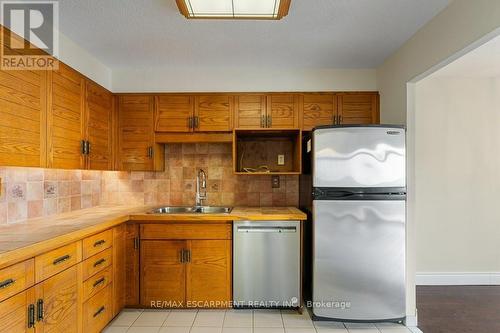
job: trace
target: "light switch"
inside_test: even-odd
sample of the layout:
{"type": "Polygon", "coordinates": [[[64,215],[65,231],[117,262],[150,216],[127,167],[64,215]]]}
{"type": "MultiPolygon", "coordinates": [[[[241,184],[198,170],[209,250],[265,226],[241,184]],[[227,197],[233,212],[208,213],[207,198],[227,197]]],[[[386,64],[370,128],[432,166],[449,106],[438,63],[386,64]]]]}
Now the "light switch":
{"type": "Polygon", "coordinates": [[[285,155],[280,154],[279,156],[278,154],[278,165],[285,165],[285,155]]]}

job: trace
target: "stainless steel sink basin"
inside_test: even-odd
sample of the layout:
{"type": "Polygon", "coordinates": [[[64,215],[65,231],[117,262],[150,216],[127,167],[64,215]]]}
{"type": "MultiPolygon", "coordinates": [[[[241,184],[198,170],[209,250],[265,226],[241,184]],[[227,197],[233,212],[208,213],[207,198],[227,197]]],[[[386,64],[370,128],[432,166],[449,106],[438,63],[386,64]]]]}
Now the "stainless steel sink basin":
{"type": "Polygon", "coordinates": [[[190,207],[184,206],[168,206],[166,207],[162,207],[154,210],[149,213],[152,214],[185,214],[190,213],[211,214],[230,213],[233,207],[227,207],[205,206],[194,206],[190,207]]]}

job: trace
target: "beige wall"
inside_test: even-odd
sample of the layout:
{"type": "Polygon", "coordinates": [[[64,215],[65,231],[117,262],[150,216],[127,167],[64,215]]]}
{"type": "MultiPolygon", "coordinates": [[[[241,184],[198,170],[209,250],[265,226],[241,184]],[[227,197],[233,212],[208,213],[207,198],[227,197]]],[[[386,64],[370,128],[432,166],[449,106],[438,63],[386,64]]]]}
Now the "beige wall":
{"type": "Polygon", "coordinates": [[[451,56],[500,27],[500,0],[454,0],[451,4],[420,30],[395,53],[386,60],[377,70],[377,82],[381,95],[381,122],[403,124],[406,120],[406,83],[447,59],[451,56]]]}
{"type": "Polygon", "coordinates": [[[406,84],[412,81],[416,82],[419,77],[452,61],[454,56],[458,56],[464,49],[471,48],[496,34],[500,24],[500,0],[455,0],[421,29],[396,52],[385,61],[377,70],[377,85],[381,95],[381,122],[386,123],[405,123],[408,115],[408,182],[407,237],[407,313],[410,323],[416,314],[415,282],[416,266],[416,237],[417,233],[416,206],[415,200],[417,183],[416,183],[414,166],[415,151],[414,94],[414,86],[406,84]]]}
{"type": "Polygon", "coordinates": [[[271,69],[263,67],[255,68],[239,68],[225,67],[223,68],[208,68],[150,69],[146,68],[134,69],[114,69],[112,86],[114,92],[191,92],[195,91],[210,92],[218,92],[222,91],[233,92],[258,91],[353,91],[357,90],[366,91],[377,90],[376,79],[376,69],[301,69],[293,68],[271,69]]]}
{"type": "Polygon", "coordinates": [[[428,78],[416,84],[415,160],[417,241],[417,273],[454,272],[500,272],[500,253],[497,248],[500,241],[500,207],[498,199],[500,192],[500,132],[497,127],[500,122],[500,80],[485,78],[428,78]]]}

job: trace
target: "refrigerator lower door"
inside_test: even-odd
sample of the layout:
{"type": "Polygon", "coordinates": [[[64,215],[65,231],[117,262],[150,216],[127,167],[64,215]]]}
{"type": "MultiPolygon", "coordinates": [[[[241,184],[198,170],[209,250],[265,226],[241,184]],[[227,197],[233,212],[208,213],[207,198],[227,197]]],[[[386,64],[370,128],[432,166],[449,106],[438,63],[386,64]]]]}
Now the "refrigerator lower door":
{"type": "Polygon", "coordinates": [[[313,240],[314,244],[313,279],[313,312],[315,316],[350,321],[371,321],[397,319],[405,317],[405,200],[381,201],[341,201],[321,200],[313,202],[313,240]]]}

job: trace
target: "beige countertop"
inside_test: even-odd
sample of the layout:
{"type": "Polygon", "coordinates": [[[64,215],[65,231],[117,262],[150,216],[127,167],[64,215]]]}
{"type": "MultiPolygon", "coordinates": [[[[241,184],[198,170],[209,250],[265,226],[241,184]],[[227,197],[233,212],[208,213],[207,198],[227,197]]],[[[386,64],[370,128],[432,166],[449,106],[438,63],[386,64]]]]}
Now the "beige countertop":
{"type": "Polygon", "coordinates": [[[86,237],[128,221],[167,223],[177,221],[195,222],[208,221],[264,220],[306,220],[306,215],[298,209],[293,207],[235,207],[230,214],[149,214],[147,212],[158,206],[100,206],[92,208],[41,218],[34,219],[19,223],[0,227],[0,268],[7,266],[55,248],[86,237]]]}

